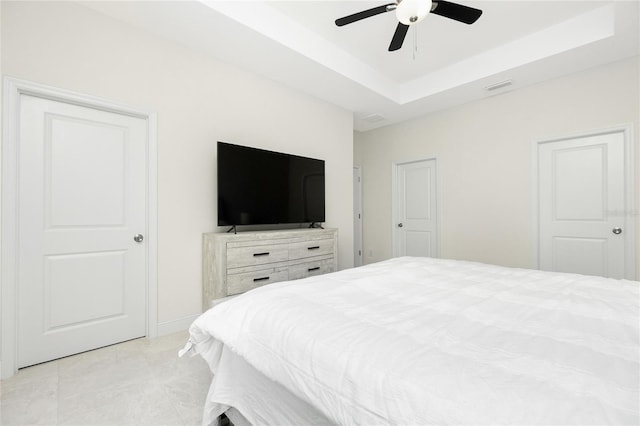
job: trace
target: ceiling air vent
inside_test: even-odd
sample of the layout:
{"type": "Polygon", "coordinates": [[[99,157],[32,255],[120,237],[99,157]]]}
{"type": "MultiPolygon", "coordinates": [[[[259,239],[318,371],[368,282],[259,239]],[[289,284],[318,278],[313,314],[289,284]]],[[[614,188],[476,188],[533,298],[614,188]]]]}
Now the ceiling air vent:
{"type": "Polygon", "coordinates": [[[506,80],[499,82],[485,87],[485,90],[489,91],[493,91],[502,88],[509,86],[513,84],[513,80],[506,80]]]}
{"type": "Polygon", "coordinates": [[[367,116],[362,117],[362,120],[370,123],[374,123],[379,122],[385,120],[385,117],[380,114],[375,113],[367,116]]]}

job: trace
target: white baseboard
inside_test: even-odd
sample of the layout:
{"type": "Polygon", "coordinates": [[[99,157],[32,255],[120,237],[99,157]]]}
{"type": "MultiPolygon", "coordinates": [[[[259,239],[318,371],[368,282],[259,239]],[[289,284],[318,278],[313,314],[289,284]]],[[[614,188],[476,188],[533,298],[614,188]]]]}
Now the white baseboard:
{"type": "Polygon", "coordinates": [[[174,320],[158,323],[157,330],[157,335],[158,337],[183,331],[187,330],[193,321],[201,315],[197,314],[195,315],[189,316],[181,318],[174,320]]]}

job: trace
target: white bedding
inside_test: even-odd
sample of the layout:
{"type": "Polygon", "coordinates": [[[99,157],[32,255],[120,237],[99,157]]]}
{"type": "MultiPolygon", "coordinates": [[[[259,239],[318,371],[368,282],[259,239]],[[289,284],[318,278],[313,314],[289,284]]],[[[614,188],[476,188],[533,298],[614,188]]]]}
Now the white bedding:
{"type": "Polygon", "coordinates": [[[195,350],[210,361],[220,341],[270,379],[277,382],[335,423],[368,425],[381,424],[421,425],[428,424],[556,424],[640,424],[640,295],[638,282],[510,268],[460,261],[405,257],[331,274],[264,286],[217,306],[200,316],[190,328],[195,350]]]}

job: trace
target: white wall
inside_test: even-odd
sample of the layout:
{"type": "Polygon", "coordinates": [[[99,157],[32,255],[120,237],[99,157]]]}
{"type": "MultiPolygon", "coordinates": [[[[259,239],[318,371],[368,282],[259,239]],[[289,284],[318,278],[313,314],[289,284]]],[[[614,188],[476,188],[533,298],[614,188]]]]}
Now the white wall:
{"type": "MultiPolygon", "coordinates": [[[[408,122],[358,134],[354,140],[354,161],[363,167],[363,189],[365,261],[369,263],[392,256],[391,226],[391,163],[415,159],[436,157],[438,163],[441,195],[441,214],[442,232],[441,257],[473,260],[518,267],[532,267],[532,144],[537,140],[632,122],[635,131],[636,175],[640,175],[638,156],[640,67],[638,57],[489,98],[408,122]]],[[[635,227],[639,231],[636,242],[640,242],[640,223],[635,227]]],[[[640,185],[636,181],[636,195],[640,185]]],[[[638,208],[634,211],[638,222],[638,208]]]]}
{"type": "Polygon", "coordinates": [[[215,149],[217,140],[253,146],[326,160],[327,226],[339,228],[339,267],[344,268],[353,266],[352,193],[351,182],[353,159],[353,136],[352,113],[237,68],[222,63],[107,17],[83,6],[69,2],[3,2],[2,21],[2,62],[5,75],[102,97],[158,112],[159,283],[159,323],[163,324],[182,323],[201,311],[201,234],[216,230],[216,212],[215,149]]]}

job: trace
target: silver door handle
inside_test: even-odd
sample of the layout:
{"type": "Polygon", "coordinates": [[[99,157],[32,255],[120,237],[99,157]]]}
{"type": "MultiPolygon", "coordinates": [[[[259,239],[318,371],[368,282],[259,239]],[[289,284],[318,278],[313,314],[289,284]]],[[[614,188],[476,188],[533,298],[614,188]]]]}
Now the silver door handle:
{"type": "Polygon", "coordinates": [[[612,230],[613,233],[617,235],[622,233],[622,229],[619,227],[614,227],[612,230]]]}
{"type": "Polygon", "coordinates": [[[403,223],[399,223],[397,226],[400,228],[404,227],[403,226],[403,223]]]}
{"type": "Polygon", "coordinates": [[[139,242],[138,243],[142,242],[144,238],[142,234],[136,234],[133,238],[135,242],[139,242]]]}

